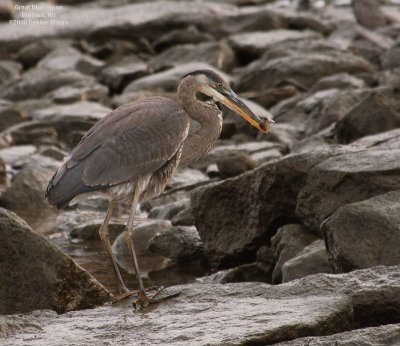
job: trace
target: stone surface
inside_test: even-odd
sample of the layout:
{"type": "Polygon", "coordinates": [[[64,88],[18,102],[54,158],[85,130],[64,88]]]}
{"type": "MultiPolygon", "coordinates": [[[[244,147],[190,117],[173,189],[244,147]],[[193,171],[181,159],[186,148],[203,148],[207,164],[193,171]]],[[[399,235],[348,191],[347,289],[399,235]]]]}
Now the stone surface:
{"type": "Polygon", "coordinates": [[[323,240],[317,240],[312,243],[308,245],[295,256],[284,263],[282,267],[282,282],[286,282],[301,278],[308,275],[320,273],[332,273],[332,266],[329,264],[327,251],[323,240]]]}
{"type": "Polygon", "coordinates": [[[171,221],[172,225],[177,226],[190,226],[194,225],[194,217],[193,217],[191,208],[187,208],[180,211],[180,212],[173,217],[171,221]]]}
{"type": "Polygon", "coordinates": [[[0,61],[0,85],[9,83],[19,78],[22,68],[21,64],[18,63],[13,61],[3,60],[4,61],[0,61]]]}
{"type": "Polygon", "coordinates": [[[167,289],[167,293],[183,292],[179,296],[158,305],[156,309],[145,309],[136,314],[130,306],[116,307],[105,307],[55,316],[33,317],[32,321],[41,326],[41,331],[22,327],[23,332],[3,340],[4,346],[32,345],[57,344],[73,344],[102,343],[104,339],[121,344],[132,343],[133,339],[138,346],[150,343],[154,345],[179,345],[264,344],[270,344],[299,336],[328,334],[346,329],[350,325],[352,309],[350,300],[344,296],[333,294],[298,297],[294,296],[284,297],[278,294],[269,294],[267,290],[269,286],[259,283],[244,283],[242,284],[212,285],[195,284],[167,289]],[[124,333],[114,332],[124,328],[124,333]],[[85,329],[81,329],[84,320],[85,329]]]}
{"type": "Polygon", "coordinates": [[[353,0],[352,5],[353,3],[353,8],[355,17],[358,23],[363,26],[369,29],[375,29],[384,26],[387,22],[385,15],[380,8],[379,3],[373,0],[353,0]]]}
{"type": "Polygon", "coordinates": [[[270,240],[280,226],[290,223],[294,214],[297,196],[306,180],[309,171],[319,163],[333,155],[333,149],[288,156],[274,162],[268,163],[252,171],[237,177],[194,190],[191,196],[192,209],[196,227],[205,246],[205,254],[212,265],[219,268],[252,261],[255,257],[256,250],[270,240]]]}
{"type": "Polygon", "coordinates": [[[297,255],[308,245],[315,241],[317,237],[309,232],[306,228],[299,224],[289,224],[280,228],[271,240],[272,250],[274,251],[275,265],[272,275],[272,283],[277,284],[283,282],[282,268],[285,263],[297,255]]]}
{"type": "Polygon", "coordinates": [[[366,268],[381,265],[394,265],[400,263],[400,255],[398,249],[400,245],[400,191],[394,191],[357,203],[348,204],[338,209],[322,226],[322,231],[325,238],[330,259],[336,271],[342,272],[362,268],[366,268]]]}
{"type": "Polygon", "coordinates": [[[190,201],[187,197],[186,199],[181,199],[177,201],[170,203],[154,207],[151,209],[148,215],[148,218],[153,219],[164,219],[170,220],[181,211],[189,207],[190,205],[190,201]]]}
{"type": "Polygon", "coordinates": [[[227,152],[227,155],[220,156],[217,160],[217,166],[221,176],[223,179],[232,177],[237,176],[253,169],[257,166],[257,163],[248,155],[242,152],[238,151],[227,152]]]}
{"type": "Polygon", "coordinates": [[[336,127],[336,132],[339,143],[349,143],[357,139],[365,136],[388,131],[400,127],[400,102],[398,101],[399,93],[391,90],[374,90],[369,93],[339,121],[336,127]]]}
{"type": "Polygon", "coordinates": [[[40,309],[51,309],[61,313],[72,310],[88,308],[103,304],[111,299],[110,293],[89,274],[75,263],[71,258],[65,255],[56,247],[40,236],[34,233],[24,221],[6,209],[0,208],[0,229],[2,236],[0,247],[0,279],[1,283],[0,298],[0,314],[7,314],[30,311],[40,309]]]}
{"type": "Polygon", "coordinates": [[[203,261],[204,257],[203,250],[203,245],[195,227],[177,226],[179,227],[174,227],[157,234],[150,239],[148,245],[148,250],[152,252],[171,259],[178,263],[186,263],[190,262],[203,261]]]}
{"type": "Polygon", "coordinates": [[[378,149],[346,153],[330,158],[313,168],[308,175],[307,181],[298,198],[296,210],[296,214],[304,221],[305,225],[315,232],[319,232],[320,225],[326,218],[330,216],[340,207],[349,203],[361,201],[389,191],[395,190],[400,188],[400,182],[398,178],[400,169],[398,162],[400,159],[400,149],[396,149],[388,150],[383,147],[378,149]]]}
{"type": "Polygon", "coordinates": [[[365,82],[361,79],[351,75],[347,73],[341,73],[337,74],[322,78],[315,83],[311,89],[312,92],[318,91],[326,89],[357,89],[365,87],[365,82]]]}

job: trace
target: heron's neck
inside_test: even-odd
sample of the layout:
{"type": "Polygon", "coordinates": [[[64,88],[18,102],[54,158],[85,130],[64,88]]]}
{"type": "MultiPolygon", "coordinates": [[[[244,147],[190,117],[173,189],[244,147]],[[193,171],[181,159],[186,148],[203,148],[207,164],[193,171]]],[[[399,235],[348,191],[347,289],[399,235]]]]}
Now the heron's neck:
{"type": "Polygon", "coordinates": [[[181,82],[178,89],[178,100],[189,116],[192,119],[199,123],[200,127],[194,131],[190,131],[184,143],[180,166],[183,166],[195,161],[206,155],[218,139],[220,135],[222,127],[222,118],[220,110],[215,106],[199,100],[196,96],[198,90],[195,81],[188,77],[181,82]]]}

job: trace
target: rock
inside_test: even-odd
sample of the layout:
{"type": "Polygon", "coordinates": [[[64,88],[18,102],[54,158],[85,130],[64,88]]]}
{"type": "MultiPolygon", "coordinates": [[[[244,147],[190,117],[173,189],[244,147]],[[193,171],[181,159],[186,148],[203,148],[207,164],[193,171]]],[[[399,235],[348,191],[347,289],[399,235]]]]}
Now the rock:
{"type": "Polygon", "coordinates": [[[361,137],[391,130],[400,127],[400,102],[398,101],[399,93],[394,91],[382,90],[377,89],[370,92],[337,123],[336,130],[337,138],[340,143],[349,143],[361,137]]]}
{"type": "Polygon", "coordinates": [[[224,179],[232,177],[237,176],[253,169],[257,166],[257,163],[248,155],[242,152],[238,151],[227,152],[227,155],[221,156],[217,161],[217,166],[223,180],[224,179]]]}
{"type": "Polygon", "coordinates": [[[4,61],[0,61],[0,85],[6,84],[16,80],[20,77],[20,75],[22,68],[21,64],[18,63],[13,61],[3,60],[4,61]]]}
{"type": "Polygon", "coordinates": [[[4,88],[0,90],[0,97],[14,101],[31,99],[43,97],[46,94],[61,86],[69,85],[87,80],[87,81],[94,82],[93,77],[84,75],[76,71],[68,70],[57,71],[36,67],[25,72],[21,78],[9,84],[4,88]]]}
{"type": "Polygon", "coordinates": [[[323,240],[317,240],[310,244],[306,246],[296,255],[284,263],[281,269],[282,273],[282,282],[287,282],[313,274],[322,273],[332,273],[332,268],[328,260],[328,255],[326,250],[325,245],[323,240]]]}
{"type": "Polygon", "coordinates": [[[148,245],[148,250],[159,255],[172,259],[175,262],[185,264],[189,262],[196,262],[204,260],[203,245],[195,227],[177,226],[179,227],[174,227],[157,234],[150,239],[148,245]]]}
{"type": "MultiPolygon", "coordinates": [[[[72,229],[70,233],[70,237],[74,239],[78,238],[85,241],[100,241],[99,231],[102,224],[103,224],[103,220],[99,220],[98,222],[90,222],[82,225],[82,224],[72,229]]],[[[122,223],[118,223],[110,222],[108,226],[108,230],[110,235],[110,241],[111,243],[116,239],[118,235],[125,231],[126,224],[122,223]]]]}
{"type": "Polygon", "coordinates": [[[111,109],[94,102],[81,101],[72,104],[62,105],[58,105],[47,108],[41,109],[37,111],[32,113],[32,118],[36,120],[52,122],[67,121],[81,120],[90,121],[96,121],[102,118],[111,111],[111,109]]]}
{"type": "Polygon", "coordinates": [[[400,42],[395,43],[390,49],[383,53],[381,57],[381,62],[383,69],[392,69],[399,68],[400,66],[399,58],[400,56],[400,42]]]}
{"type": "MultiPolygon", "coordinates": [[[[134,234],[135,248],[137,255],[144,254],[148,253],[147,249],[148,245],[150,239],[159,233],[163,232],[171,228],[171,222],[164,220],[157,220],[153,221],[148,221],[140,225],[134,227],[134,234]]],[[[122,232],[116,239],[113,245],[113,252],[117,255],[129,255],[130,251],[126,243],[126,234],[122,232]]]]}
{"type": "Polygon", "coordinates": [[[7,181],[7,173],[6,164],[2,158],[0,153],[0,186],[2,186],[6,185],[7,181]]]}
{"type": "Polygon", "coordinates": [[[15,163],[17,161],[24,158],[27,158],[34,154],[37,150],[37,148],[33,145],[22,145],[18,146],[15,146],[7,147],[3,149],[0,149],[0,156],[7,164],[11,165],[15,163]]]}
{"type": "Polygon", "coordinates": [[[336,271],[340,272],[363,268],[367,268],[379,265],[394,265],[400,263],[400,255],[398,249],[400,242],[400,191],[394,191],[363,201],[356,203],[348,204],[338,209],[321,227],[326,242],[330,260],[336,271]]]}
{"type": "Polygon", "coordinates": [[[203,278],[199,279],[202,283],[213,284],[223,284],[239,282],[265,282],[270,283],[270,269],[272,268],[266,267],[256,263],[251,264],[247,264],[234,268],[220,271],[203,278]]]}
{"type": "Polygon", "coordinates": [[[229,82],[229,77],[221,71],[205,63],[198,63],[194,62],[192,63],[182,64],[182,65],[169,69],[165,71],[159,72],[152,75],[137,79],[126,86],[124,93],[134,92],[146,90],[155,90],[176,91],[178,85],[182,77],[183,76],[195,70],[202,69],[211,69],[215,71],[221,75],[225,80],[229,82]]]}
{"type": "Polygon", "coordinates": [[[343,72],[353,74],[373,71],[372,65],[364,59],[352,54],[341,51],[331,51],[329,52],[323,52],[309,53],[297,52],[294,60],[294,55],[288,54],[285,56],[269,60],[266,56],[243,69],[238,84],[241,90],[249,90],[266,89],[282,85],[282,83],[291,84],[306,90],[310,88],[320,79],[327,76],[343,72]],[[305,75],[304,71],[308,71],[305,75]]]}
{"type": "Polygon", "coordinates": [[[48,183],[59,165],[59,162],[42,156],[38,161],[29,163],[24,166],[13,179],[10,186],[2,193],[0,200],[0,205],[19,213],[23,212],[32,211],[38,213],[50,207],[44,196],[48,183]]]}
{"type": "Polygon", "coordinates": [[[281,29],[279,30],[252,32],[240,33],[229,37],[228,41],[239,56],[242,55],[249,56],[253,58],[260,56],[267,49],[277,44],[277,43],[308,39],[316,39],[321,37],[319,34],[311,31],[302,31],[281,29]]]}
{"type": "Polygon", "coordinates": [[[101,72],[100,80],[104,83],[108,85],[113,92],[121,92],[126,85],[130,82],[136,79],[141,78],[148,74],[148,69],[147,65],[135,56],[127,56],[122,59],[114,63],[107,65],[101,72]]]}
{"type": "Polygon", "coordinates": [[[47,99],[48,98],[59,104],[72,103],[82,101],[105,101],[108,97],[108,88],[103,85],[99,83],[94,82],[91,80],[82,80],[82,81],[75,83],[72,85],[62,86],[52,91],[45,95],[47,99]]]}
{"type": "Polygon", "coordinates": [[[279,228],[275,236],[271,238],[272,249],[274,250],[275,264],[272,275],[272,283],[276,284],[283,282],[282,277],[282,268],[285,263],[297,255],[308,245],[316,241],[317,237],[310,233],[306,228],[299,224],[289,224],[279,228]]]}
{"type": "Polygon", "coordinates": [[[243,263],[245,261],[250,262],[255,259],[255,253],[260,246],[265,245],[280,226],[290,223],[294,214],[297,197],[305,182],[309,171],[314,167],[334,154],[334,149],[287,156],[274,162],[268,163],[252,171],[231,179],[199,188],[192,192],[191,197],[192,212],[195,219],[195,224],[205,247],[205,254],[211,265],[218,268],[228,267],[243,263]]]}
{"type": "Polygon", "coordinates": [[[0,21],[8,21],[14,18],[14,4],[13,0],[4,0],[0,5],[0,21]]]}
{"type": "Polygon", "coordinates": [[[187,208],[182,210],[172,218],[171,222],[173,226],[190,226],[194,225],[195,220],[194,219],[191,208],[187,208]]]}
{"type": "Polygon", "coordinates": [[[75,70],[78,62],[82,57],[82,53],[75,48],[69,46],[56,48],[48,53],[45,57],[38,62],[37,66],[45,70],[58,71],[62,71],[75,70]]]}
{"type": "Polygon", "coordinates": [[[400,188],[400,183],[398,180],[398,176],[400,169],[397,163],[400,158],[400,149],[389,149],[381,147],[374,150],[364,150],[345,153],[328,159],[311,169],[304,187],[298,197],[296,209],[296,214],[303,220],[304,224],[312,230],[318,232],[320,225],[325,219],[333,214],[337,209],[346,204],[360,201],[400,188]]]}
{"type": "Polygon", "coordinates": [[[308,345],[329,346],[333,345],[350,346],[388,345],[396,345],[396,344],[400,338],[400,324],[390,324],[388,325],[359,329],[354,330],[327,336],[322,336],[299,338],[294,340],[273,344],[276,346],[301,346],[308,345]]]}
{"type": "Polygon", "coordinates": [[[340,73],[334,75],[322,78],[316,82],[313,86],[310,91],[314,92],[326,89],[360,89],[365,87],[365,82],[361,79],[351,75],[347,73],[340,73]]]}
{"type": "Polygon", "coordinates": [[[363,26],[369,29],[373,30],[386,25],[387,20],[384,14],[380,8],[379,2],[372,0],[353,0],[352,5],[353,3],[353,9],[355,17],[358,23],[363,26]]]}
{"type": "Polygon", "coordinates": [[[150,339],[152,345],[177,345],[188,344],[192,345],[251,344],[270,344],[300,336],[321,335],[336,333],[347,329],[351,323],[352,307],[350,299],[342,295],[334,294],[304,295],[300,297],[295,295],[285,296],[278,293],[270,294],[268,290],[270,286],[262,283],[241,283],[237,284],[216,285],[194,284],[170,288],[165,291],[170,294],[181,292],[179,296],[158,305],[156,309],[148,309],[144,315],[132,313],[132,307],[103,307],[56,316],[37,318],[32,317],[32,322],[37,323],[41,326],[41,331],[24,327],[17,335],[1,340],[9,346],[9,342],[16,346],[56,344],[101,343],[107,338],[107,342],[121,342],[121,333],[124,327],[123,338],[128,343],[133,339],[138,345],[148,343],[150,339]],[[125,318],[140,329],[140,333],[134,328],[127,328],[121,325],[121,318],[125,318]],[[80,327],[85,320],[85,331],[80,327]],[[227,323],[236,328],[227,328],[227,323]],[[57,329],[57,333],[51,332],[57,329]]]}
{"type": "Polygon", "coordinates": [[[25,120],[27,120],[27,117],[25,113],[17,108],[13,103],[5,100],[0,100],[0,132],[11,126],[21,122],[25,120]]]}
{"type": "Polygon", "coordinates": [[[267,150],[258,152],[251,155],[251,159],[255,161],[258,164],[256,165],[260,165],[267,162],[278,159],[282,157],[282,154],[280,150],[276,149],[270,149],[272,150],[267,150]]]}
{"type": "Polygon", "coordinates": [[[166,219],[170,220],[181,211],[184,209],[188,208],[190,205],[190,201],[187,197],[186,199],[178,200],[178,201],[159,206],[153,207],[150,211],[148,215],[148,218],[153,219],[166,219]]]}
{"type": "Polygon", "coordinates": [[[167,187],[170,189],[173,189],[188,186],[197,183],[205,182],[209,180],[209,179],[205,174],[198,170],[190,168],[185,167],[185,168],[178,167],[173,176],[167,187]]]}
{"type": "Polygon", "coordinates": [[[71,258],[65,255],[57,248],[39,235],[34,233],[25,222],[10,211],[0,208],[0,227],[2,238],[0,256],[0,273],[1,289],[0,296],[0,314],[21,313],[39,309],[51,309],[61,313],[73,310],[91,308],[97,305],[101,305],[110,300],[111,294],[89,274],[79,266],[75,264],[71,258]]]}
{"type": "Polygon", "coordinates": [[[222,42],[207,42],[196,44],[192,44],[176,45],[169,48],[153,58],[149,62],[149,69],[154,72],[160,71],[179,66],[183,64],[194,62],[203,62],[209,64],[209,65],[224,71],[230,70],[233,66],[235,61],[235,56],[233,51],[225,42],[221,41],[222,42]]]}

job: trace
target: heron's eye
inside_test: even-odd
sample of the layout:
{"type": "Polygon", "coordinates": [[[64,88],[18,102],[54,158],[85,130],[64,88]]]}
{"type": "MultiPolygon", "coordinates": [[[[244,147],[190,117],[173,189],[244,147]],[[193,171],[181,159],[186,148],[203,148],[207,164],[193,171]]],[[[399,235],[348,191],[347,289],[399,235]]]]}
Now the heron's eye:
{"type": "Polygon", "coordinates": [[[222,83],[217,83],[216,86],[217,89],[222,89],[222,83]]]}

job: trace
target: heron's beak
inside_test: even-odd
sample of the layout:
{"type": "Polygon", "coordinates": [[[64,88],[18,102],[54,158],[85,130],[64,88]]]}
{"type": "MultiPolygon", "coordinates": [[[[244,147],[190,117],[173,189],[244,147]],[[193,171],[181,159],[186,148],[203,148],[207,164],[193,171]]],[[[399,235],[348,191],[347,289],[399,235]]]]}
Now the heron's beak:
{"type": "Polygon", "coordinates": [[[262,119],[251,111],[249,107],[235,94],[233,90],[224,90],[224,94],[217,92],[218,96],[214,95],[215,98],[222,103],[241,116],[255,127],[260,130],[266,133],[270,131],[270,123],[273,123],[274,121],[270,119],[262,119]]]}

